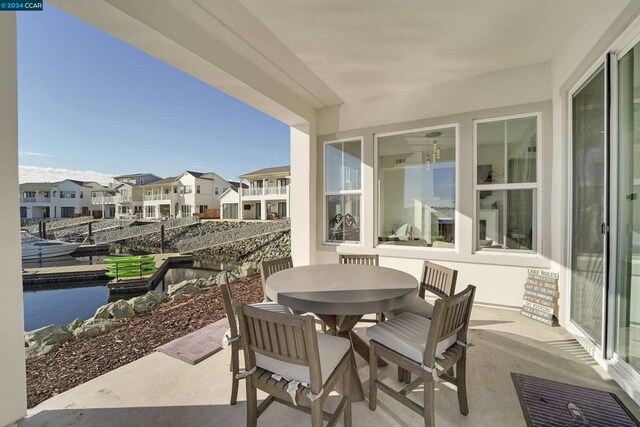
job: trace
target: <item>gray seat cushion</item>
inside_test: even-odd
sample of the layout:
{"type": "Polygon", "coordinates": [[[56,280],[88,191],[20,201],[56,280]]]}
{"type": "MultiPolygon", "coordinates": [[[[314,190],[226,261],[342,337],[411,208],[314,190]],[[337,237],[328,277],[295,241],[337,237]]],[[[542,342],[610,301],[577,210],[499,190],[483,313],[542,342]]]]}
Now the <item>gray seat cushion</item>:
{"type": "MultiPolygon", "coordinates": [[[[412,313],[405,312],[389,320],[368,328],[366,332],[369,338],[393,350],[418,363],[422,363],[424,353],[426,346],[426,342],[431,320],[412,313]]],[[[436,357],[441,358],[443,352],[456,343],[457,337],[454,335],[438,343],[436,350],[436,357]]]]}
{"type": "Polygon", "coordinates": [[[252,307],[255,307],[263,309],[268,311],[281,313],[286,314],[292,314],[292,311],[287,307],[276,303],[271,301],[267,301],[269,302],[263,302],[259,303],[251,304],[252,307]]]}
{"type": "Polygon", "coordinates": [[[416,295],[411,301],[410,303],[385,314],[387,317],[392,318],[397,316],[402,313],[407,312],[415,314],[428,319],[432,318],[434,306],[430,303],[426,301],[422,298],[416,295]]]}
{"type": "MultiPolygon", "coordinates": [[[[317,334],[322,378],[323,385],[326,382],[344,356],[350,349],[351,344],[349,340],[344,338],[323,334],[317,334]]],[[[288,380],[296,380],[310,385],[310,372],[308,367],[281,361],[256,353],[256,365],[261,368],[281,376],[288,380]]]]}

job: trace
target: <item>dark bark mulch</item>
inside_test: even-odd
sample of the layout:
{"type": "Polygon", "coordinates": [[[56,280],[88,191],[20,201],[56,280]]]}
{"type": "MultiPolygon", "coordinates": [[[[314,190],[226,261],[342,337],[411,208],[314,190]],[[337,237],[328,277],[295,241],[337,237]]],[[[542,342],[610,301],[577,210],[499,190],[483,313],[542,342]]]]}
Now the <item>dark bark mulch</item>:
{"type": "MultiPolygon", "coordinates": [[[[28,406],[30,408],[47,399],[151,353],[157,347],[199,329],[225,317],[220,291],[216,286],[203,292],[191,295],[178,302],[166,302],[147,312],[121,320],[122,326],[115,330],[96,337],[70,340],[64,343],[57,351],[26,361],[28,406]]],[[[257,302],[262,300],[263,296],[261,280],[259,274],[249,278],[238,280],[231,285],[235,302],[257,302]]]]}

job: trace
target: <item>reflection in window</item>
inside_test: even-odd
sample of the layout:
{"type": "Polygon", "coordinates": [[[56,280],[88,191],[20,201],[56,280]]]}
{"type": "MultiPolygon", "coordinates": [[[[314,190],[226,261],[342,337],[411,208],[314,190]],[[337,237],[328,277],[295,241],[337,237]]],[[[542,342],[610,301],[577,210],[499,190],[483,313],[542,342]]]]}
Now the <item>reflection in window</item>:
{"type": "Polygon", "coordinates": [[[360,242],[360,216],[361,178],[361,140],[326,143],[324,149],[325,167],[324,180],[325,184],[324,193],[326,209],[326,242],[360,242]]]}
{"type": "Polygon", "coordinates": [[[536,179],[538,136],[538,116],[527,116],[478,122],[476,125],[476,142],[477,154],[476,158],[477,198],[478,207],[476,220],[477,232],[476,248],[479,250],[488,248],[535,251],[537,246],[536,237],[537,188],[536,179]]]}
{"type": "Polygon", "coordinates": [[[378,137],[379,221],[378,239],[380,244],[393,245],[450,248],[455,246],[455,239],[456,153],[456,129],[451,127],[378,137]]]}

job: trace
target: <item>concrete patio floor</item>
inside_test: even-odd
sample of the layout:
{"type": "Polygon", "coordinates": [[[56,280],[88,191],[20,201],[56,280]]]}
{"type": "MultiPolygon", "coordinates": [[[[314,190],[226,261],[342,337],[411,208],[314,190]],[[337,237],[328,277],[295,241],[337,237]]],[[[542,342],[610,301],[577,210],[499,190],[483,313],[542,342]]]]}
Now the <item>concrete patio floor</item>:
{"type": "MultiPolygon", "coordinates": [[[[160,353],[154,353],[50,399],[30,410],[18,426],[109,426],[245,426],[245,393],[242,381],[237,406],[228,406],[231,378],[229,371],[229,350],[224,350],[194,366],[160,353]]],[[[469,349],[468,386],[470,413],[465,417],[459,413],[455,388],[445,383],[436,383],[436,422],[438,426],[524,426],[525,422],[510,374],[516,372],[616,393],[636,417],[640,417],[640,409],[591,358],[563,328],[548,327],[523,317],[516,311],[475,306],[469,340],[475,345],[469,349]]],[[[419,416],[380,391],[377,411],[369,411],[367,401],[353,403],[354,426],[418,426],[424,423],[419,416]]],[[[311,425],[308,415],[275,403],[259,418],[259,426],[290,426],[311,425]]],[[[395,364],[381,369],[380,377],[388,384],[398,387],[395,364]]],[[[368,365],[358,357],[359,372],[367,393],[368,365]]],[[[324,409],[332,410],[339,398],[331,396],[324,409]]],[[[411,396],[419,401],[423,398],[419,387],[411,396]]],[[[367,324],[360,324],[357,330],[362,337],[367,324]]]]}

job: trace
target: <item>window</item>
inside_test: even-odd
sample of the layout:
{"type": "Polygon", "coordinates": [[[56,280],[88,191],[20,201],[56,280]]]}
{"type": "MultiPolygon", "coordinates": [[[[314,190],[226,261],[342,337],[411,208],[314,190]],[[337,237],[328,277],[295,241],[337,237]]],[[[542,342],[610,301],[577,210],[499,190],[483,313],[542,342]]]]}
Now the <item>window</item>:
{"type": "Polygon", "coordinates": [[[206,213],[204,212],[208,209],[208,205],[199,205],[198,210],[199,208],[199,213],[206,213]]]}
{"type": "Polygon", "coordinates": [[[83,198],[83,192],[81,191],[79,192],[80,198],[83,198]]]}
{"type": "Polygon", "coordinates": [[[476,216],[477,238],[476,246],[477,250],[488,249],[502,249],[532,251],[537,251],[537,223],[538,189],[537,176],[539,137],[539,114],[516,116],[500,119],[480,120],[475,123],[476,141],[476,186],[477,212],[476,216]]]}
{"type": "Polygon", "coordinates": [[[192,191],[192,186],[190,185],[185,185],[184,188],[184,194],[191,194],[193,190],[192,191]]]}
{"type": "Polygon", "coordinates": [[[145,217],[151,218],[155,217],[155,206],[145,206],[145,217]]]}
{"type": "Polygon", "coordinates": [[[196,185],[196,193],[199,194],[200,194],[200,190],[201,191],[200,185],[196,185]]]}
{"type": "Polygon", "coordinates": [[[217,195],[219,194],[219,188],[216,186],[214,189],[214,194],[217,195]]]}
{"type": "Polygon", "coordinates": [[[61,207],[61,217],[66,218],[70,218],[74,216],[75,214],[75,208],[73,207],[61,207]]]}
{"type": "Polygon", "coordinates": [[[455,126],[446,126],[377,136],[378,168],[378,244],[402,246],[450,248],[455,248],[456,176],[456,152],[457,130],[455,126]]]}
{"type": "Polygon", "coordinates": [[[145,180],[144,182],[144,178],[140,178],[139,180],[139,184],[144,184],[145,180]]]}
{"type": "Polygon", "coordinates": [[[324,148],[324,183],[326,242],[338,243],[343,242],[360,242],[361,192],[361,155],[362,141],[358,140],[341,141],[325,143],[324,148]]]}
{"type": "Polygon", "coordinates": [[[181,213],[182,217],[186,217],[191,216],[191,206],[189,205],[182,205],[181,208],[181,213]]]}
{"type": "Polygon", "coordinates": [[[74,191],[60,191],[60,198],[75,198],[76,196],[76,192],[74,191]]]}

